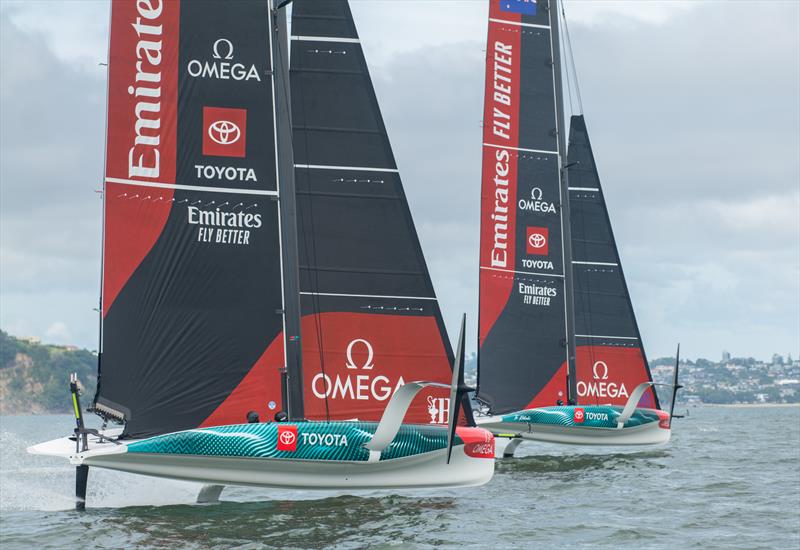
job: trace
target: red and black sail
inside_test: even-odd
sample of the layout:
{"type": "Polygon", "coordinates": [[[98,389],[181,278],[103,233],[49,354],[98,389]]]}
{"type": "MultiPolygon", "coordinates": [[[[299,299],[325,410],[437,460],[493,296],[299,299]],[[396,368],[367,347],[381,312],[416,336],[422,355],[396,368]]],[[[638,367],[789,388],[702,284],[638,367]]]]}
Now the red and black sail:
{"type": "Polygon", "coordinates": [[[103,317],[100,380],[95,406],[100,412],[124,419],[128,436],[141,436],[206,425],[244,422],[249,409],[267,416],[280,401],[279,368],[283,366],[281,258],[271,53],[270,8],[267,0],[234,1],[123,0],[112,2],[109,72],[102,304],[103,317]]]}
{"type": "MultiPolygon", "coordinates": [[[[397,385],[414,380],[432,380],[450,384],[452,354],[435,294],[418,239],[351,12],[346,0],[306,0],[293,3],[291,38],[291,88],[294,155],[296,171],[305,415],[310,419],[341,419],[378,420],[397,385]]],[[[406,417],[406,422],[447,423],[448,391],[431,388],[415,400],[406,417]]]]}
{"type": "Polygon", "coordinates": [[[558,133],[563,131],[556,91],[559,82],[554,61],[557,51],[557,16],[553,4],[545,0],[491,0],[489,13],[484,114],[480,253],[479,398],[490,405],[492,413],[502,413],[537,406],[555,405],[558,400],[567,401],[567,358],[566,300],[562,186],[560,176],[561,154],[558,133]]]}
{"type": "MultiPolygon", "coordinates": [[[[652,380],[614,237],[584,118],[580,115],[571,117],[568,160],[569,168],[570,219],[572,239],[577,355],[577,392],[580,403],[591,403],[624,405],[635,387],[640,383],[652,380]]],[[[651,389],[642,396],[640,407],[658,408],[657,394],[651,389]]]]}

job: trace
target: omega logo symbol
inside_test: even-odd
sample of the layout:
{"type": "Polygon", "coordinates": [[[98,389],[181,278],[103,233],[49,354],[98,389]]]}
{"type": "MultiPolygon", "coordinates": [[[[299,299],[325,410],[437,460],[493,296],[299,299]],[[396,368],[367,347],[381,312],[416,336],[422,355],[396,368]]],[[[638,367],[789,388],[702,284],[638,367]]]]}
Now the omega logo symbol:
{"type": "Polygon", "coordinates": [[[374,366],[372,362],[374,354],[372,346],[369,342],[363,339],[353,339],[348,345],[346,350],[347,362],[346,367],[349,369],[353,369],[372,370],[374,366]],[[367,358],[363,365],[359,367],[355,363],[353,357],[353,350],[357,344],[363,344],[367,352],[367,358]]]}
{"type": "Polygon", "coordinates": [[[212,47],[214,59],[224,59],[229,60],[233,58],[233,47],[232,42],[224,38],[220,38],[214,42],[212,47]],[[222,42],[227,45],[227,53],[224,57],[220,55],[219,46],[222,42]]]}
{"type": "Polygon", "coordinates": [[[608,379],[608,372],[609,370],[607,364],[603,361],[596,361],[593,366],[593,378],[596,380],[604,380],[608,379]],[[597,373],[602,372],[602,376],[597,373]]]}
{"type": "Polygon", "coordinates": [[[541,188],[538,187],[534,187],[531,191],[531,198],[536,201],[540,201],[542,198],[543,194],[541,188]]]}
{"type": "Polygon", "coordinates": [[[224,120],[218,120],[209,125],[208,132],[209,137],[216,143],[222,145],[228,145],[236,143],[239,139],[241,135],[240,128],[232,122],[224,120]]]}

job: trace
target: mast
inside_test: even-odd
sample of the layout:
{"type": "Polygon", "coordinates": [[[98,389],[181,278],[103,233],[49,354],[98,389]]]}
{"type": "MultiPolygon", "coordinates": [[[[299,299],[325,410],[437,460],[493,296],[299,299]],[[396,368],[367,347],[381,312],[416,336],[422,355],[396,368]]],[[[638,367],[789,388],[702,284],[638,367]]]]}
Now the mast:
{"type": "Polygon", "coordinates": [[[563,253],[565,298],[566,340],[568,376],[568,393],[569,403],[577,404],[576,346],[575,341],[575,316],[572,259],[572,245],[570,224],[569,192],[565,121],[563,95],[561,60],[559,29],[559,0],[552,0],[550,7],[551,37],[556,105],[557,137],[559,156],[559,162],[563,253]]]}
{"type": "Polygon", "coordinates": [[[273,80],[272,87],[275,109],[276,156],[279,191],[279,210],[281,245],[283,299],[283,329],[287,385],[287,402],[283,404],[290,421],[304,419],[302,356],[300,333],[300,310],[297,221],[289,82],[287,26],[285,6],[288,2],[284,2],[271,9],[271,43],[273,80]]]}

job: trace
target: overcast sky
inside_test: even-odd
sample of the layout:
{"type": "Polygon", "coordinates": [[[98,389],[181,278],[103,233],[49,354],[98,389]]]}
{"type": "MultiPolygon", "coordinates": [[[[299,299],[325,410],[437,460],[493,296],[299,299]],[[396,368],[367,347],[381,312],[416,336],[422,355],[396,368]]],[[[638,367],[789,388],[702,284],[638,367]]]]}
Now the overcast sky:
{"type": "MultiPolygon", "coordinates": [[[[717,358],[723,348],[738,356],[770,357],[773,352],[800,354],[800,2],[776,2],[567,1],[566,6],[586,118],[645,345],[651,358],[672,354],[679,340],[686,356],[717,358]]],[[[106,1],[59,2],[0,0],[0,327],[13,334],[40,336],[44,341],[96,348],[101,199],[105,88],[108,23],[106,1]]],[[[477,263],[480,154],[487,5],[485,1],[373,1],[352,1],[353,10],[422,244],[452,337],[462,310],[469,314],[474,351],[478,276],[477,263]]]]}

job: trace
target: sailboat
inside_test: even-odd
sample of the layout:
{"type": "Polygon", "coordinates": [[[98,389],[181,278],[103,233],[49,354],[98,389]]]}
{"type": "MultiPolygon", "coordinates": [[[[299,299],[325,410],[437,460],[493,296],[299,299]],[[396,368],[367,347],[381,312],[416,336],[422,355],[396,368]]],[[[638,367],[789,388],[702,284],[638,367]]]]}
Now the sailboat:
{"type": "MultiPolygon", "coordinates": [[[[511,438],[505,454],[511,455],[522,440],[594,445],[631,445],[664,443],[670,439],[672,414],[660,409],[621,265],[583,115],[571,117],[568,151],[565,142],[561,43],[557,0],[490,0],[484,116],[481,205],[478,388],[477,398],[484,407],[476,422],[499,436],[511,438]]],[[[678,388],[676,363],[674,390],[678,388]]]]}
{"type": "Polygon", "coordinates": [[[98,388],[89,410],[104,420],[99,431],[85,427],[77,379],[70,380],[76,423],[73,435],[29,447],[28,452],[66,458],[76,466],[76,506],[84,508],[89,467],[206,483],[199,500],[215,500],[225,485],[318,489],[340,489],[469,486],[486,483],[494,473],[494,438],[474,423],[463,379],[464,329],[454,358],[408,206],[347,0],[297,0],[293,5],[292,36],[287,35],[286,2],[120,0],[112,3],[110,41],[98,388]]]}

